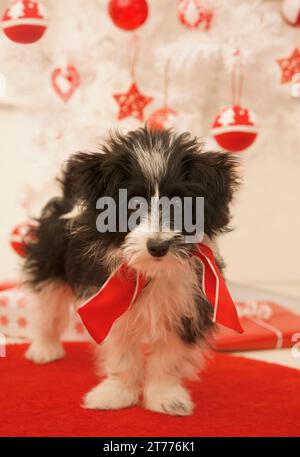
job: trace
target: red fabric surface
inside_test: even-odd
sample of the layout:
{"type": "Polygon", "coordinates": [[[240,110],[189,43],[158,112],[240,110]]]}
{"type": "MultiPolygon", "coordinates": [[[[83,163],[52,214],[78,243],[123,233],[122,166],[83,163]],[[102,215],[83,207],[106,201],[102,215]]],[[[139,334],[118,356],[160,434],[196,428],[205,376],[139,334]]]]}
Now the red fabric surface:
{"type": "Polygon", "coordinates": [[[63,360],[42,366],[35,365],[23,358],[25,346],[8,346],[6,358],[0,359],[0,436],[179,436],[300,436],[300,371],[224,354],[217,354],[209,361],[200,383],[188,383],[197,406],[192,417],[171,417],[147,411],[138,406],[120,411],[95,411],[85,410],[80,407],[80,401],[83,394],[96,384],[97,379],[93,371],[93,354],[88,345],[83,343],[66,344],[67,357],[63,360]]]}

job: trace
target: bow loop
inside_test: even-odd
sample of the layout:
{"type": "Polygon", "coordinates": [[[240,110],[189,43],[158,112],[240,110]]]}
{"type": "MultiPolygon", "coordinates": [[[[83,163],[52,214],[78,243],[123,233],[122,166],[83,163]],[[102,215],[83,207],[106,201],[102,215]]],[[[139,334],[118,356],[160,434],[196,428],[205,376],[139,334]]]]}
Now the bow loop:
{"type": "MultiPolygon", "coordinates": [[[[108,335],[115,321],[125,313],[140,295],[148,282],[146,277],[124,263],[108,278],[108,279],[98,292],[84,303],[78,310],[79,315],[90,334],[97,343],[103,342],[108,335]]],[[[204,244],[200,243],[193,255],[201,262],[203,267],[202,284],[203,291],[207,298],[214,308],[214,321],[239,332],[243,331],[240,324],[235,306],[227,288],[224,280],[215,262],[213,254],[210,248],[204,244]]]]}

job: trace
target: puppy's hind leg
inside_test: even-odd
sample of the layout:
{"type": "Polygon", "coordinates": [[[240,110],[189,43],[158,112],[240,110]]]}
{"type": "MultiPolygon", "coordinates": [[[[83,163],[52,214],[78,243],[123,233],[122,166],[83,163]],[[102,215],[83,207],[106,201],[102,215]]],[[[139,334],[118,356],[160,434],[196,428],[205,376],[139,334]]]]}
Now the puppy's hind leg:
{"type": "Polygon", "coordinates": [[[74,298],[71,288],[66,283],[59,281],[52,281],[40,284],[38,289],[31,291],[30,296],[30,303],[32,307],[31,322],[31,336],[32,342],[25,355],[27,359],[34,361],[36,363],[47,363],[62,358],[65,354],[61,343],[60,338],[68,323],[71,311],[70,306],[74,298]]]}

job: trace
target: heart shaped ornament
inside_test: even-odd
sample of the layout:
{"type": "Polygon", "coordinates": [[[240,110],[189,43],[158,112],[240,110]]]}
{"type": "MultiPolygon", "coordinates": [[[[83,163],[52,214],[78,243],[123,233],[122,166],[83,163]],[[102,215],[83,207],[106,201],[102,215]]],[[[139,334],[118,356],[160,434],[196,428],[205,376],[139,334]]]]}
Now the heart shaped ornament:
{"type": "Polygon", "coordinates": [[[64,68],[57,68],[53,71],[52,76],[52,85],[54,89],[57,94],[66,104],[80,85],[80,76],[78,72],[74,66],[70,65],[64,68]]]}

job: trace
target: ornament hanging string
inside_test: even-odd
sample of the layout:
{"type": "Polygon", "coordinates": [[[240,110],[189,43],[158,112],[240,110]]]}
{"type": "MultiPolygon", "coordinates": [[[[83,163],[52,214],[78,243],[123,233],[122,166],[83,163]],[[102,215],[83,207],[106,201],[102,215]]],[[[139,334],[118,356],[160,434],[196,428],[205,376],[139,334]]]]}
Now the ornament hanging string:
{"type": "Polygon", "coordinates": [[[244,80],[243,75],[243,71],[241,62],[240,57],[240,50],[236,50],[234,54],[235,59],[231,75],[231,82],[232,102],[233,106],[237,105],[240,106],[244,80]]]}
{"type": "Polygon", "coordinates": [[[129,69],[131,78],[134,83],[136,80],[136,67],[139,51],[139,38],[136,32],[133,32],[130,42],[129,64],[129,69]]]}

